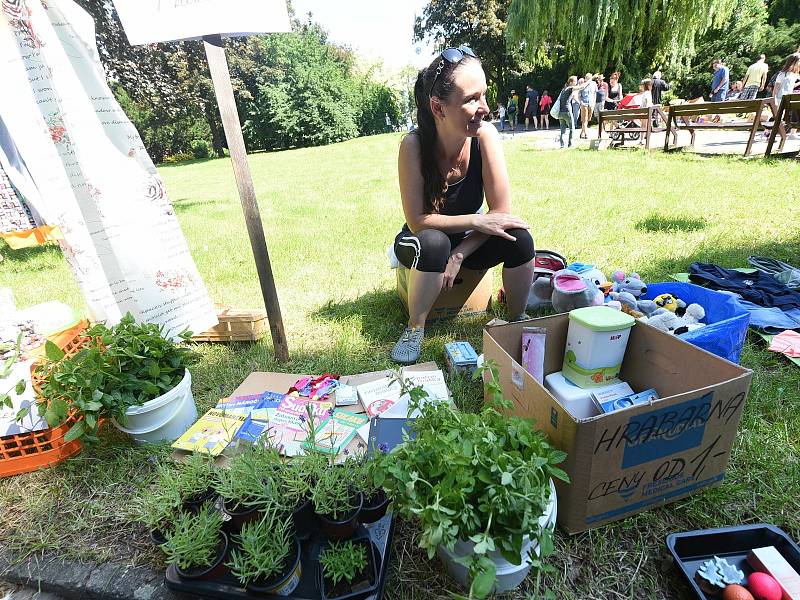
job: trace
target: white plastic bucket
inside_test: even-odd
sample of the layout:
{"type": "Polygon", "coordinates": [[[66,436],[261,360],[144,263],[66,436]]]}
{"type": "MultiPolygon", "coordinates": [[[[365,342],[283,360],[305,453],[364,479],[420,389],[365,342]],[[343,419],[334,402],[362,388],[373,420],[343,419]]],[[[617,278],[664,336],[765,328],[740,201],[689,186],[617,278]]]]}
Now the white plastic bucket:
{"type": "Polygon", "coordinates": [[[137,444],[142,444],[163,441],[173,441],[182,435],[197,419],[197,411],[191,390],[191,376],[188,368],[183,378],[178,385],[166,393],[141,405],[128,408],[126,412],[127,424],[124,428],[116,420],[112,420],[115,427],[131,436],[137,444]]]}
{"type": "MultiPolygon", "coordinates": [[[[531,566],[528,556],[530,551],[538,555],[538,544],[526,536],[523,540],[521,564],[515,565],[505,560],[499,551],[490,552],[488,556],[495,563],[497,581],[492,593],[500,593],[514,589],[520,585],[529,573],[531,566]]],[[[468,556],[472,553],[475,543],[460,540],[455,543],[453,553],[440,544],[437,548],[437,554],[442,561],[449,575],[465,588],[469,588],[469,571],[467,567],[457,562],[456,557],[468,556]]],[[[539,520],[539,525],[544,529],[553,529],[555,525],[557,516],[557,506],[556,489],[551,479],[550,484],[551,495],[550,501],[544,513],[539,520]]]]}

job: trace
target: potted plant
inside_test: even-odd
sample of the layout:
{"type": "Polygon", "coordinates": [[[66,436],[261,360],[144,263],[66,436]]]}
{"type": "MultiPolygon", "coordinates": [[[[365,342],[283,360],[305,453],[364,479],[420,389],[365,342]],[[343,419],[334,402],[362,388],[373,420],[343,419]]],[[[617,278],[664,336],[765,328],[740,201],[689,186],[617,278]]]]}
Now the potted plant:
{"type": "Polygon", "coordinates": [[[172,528],[176,519],[180,512],[182,504],[182,497],[179,483],[173,472],[163,465],[158,465],[156,480],[152,487],[136,499],[133,504],[133,508],[136,520],[144,524],[150,532],[151,538],[158,546],[166,542],[165,533],[172,528]]]}
{"type": "Polygon", "coordinates": [[[241,533],[232,537],[238,546],[232,550],[231,559],[228,565],[233,575],[251,592],[284,596],[291,594],[299,583],[302,572],[300,558],[300,544],[292,532],[291,521],[276,504],[266,511],[260,520],[247,523],[242,526],[241,533]]]}
{"type": "Polygon", "coordinates": [[[417,438],[399,445],[390,453],[381,457],[375,481],[389,489],[399,513],[417,520],[422,530],[419,543],[431,559],[437,552],[450,573],[469,587],[472,595],[483,598],[492,591],[505,591],[519,585],[530,569],[535,553],[543,557],[553,549],[549,531],[555,512],[555,492],[550,478],[568,480],[566,473],[557,466],[566,456],[548,444],[544,433],[534,429],[532,421],[502,414],[496,409],[510,406],[502,397],[495,365],[487,365],[483,371],[488,373],[486,388],[490,403],[479,413],[461,413],[442,403],[425,403],[419,406],[421,413],[411,427],[417,438]]]}
{"type": "Polygon", "coordinates": [[[254,446],[231,458],[227,469],[220,469],[216,483],[216,492],[222,497],[224,510],[230,517],[231,528],[238,529],[247,522],[257,520],[262,509],[275,502],[279,495],[274,491],[275,475],[281,467],[280,456],[276,453],[258,446],[254,446]]]}
{"type": "Polygon", "coordinates": [[[296,457],[281,470],[277,486],[280,500],[291,514],[295,532],[300,539],[307,539],[318,527],[318,520],[315,514],[311,498],[312,487],[327,465],[327,459],[322,455],[313,451],[296,457]]]}
{"type": "Polygon", "coordinates": [[[352,537],[358,525],[358,515],[361,509],[363,498],[361,493],[354,486],[354,462],[351,458],[341,465],[332,466],[321,473],[312,491],[312,499],[316,513],[320,519],[322,532],[332,539],[346,539],[352,537]]]}
{"type": "Polygon", "coordinates": [[[192,453],[177,464],[177,474],[172,474],[178,486],[184,509],[196,509],[214,496],[218,478],[218,469],[212,457],[199,453],[192,453]]]}
{"type": "MultiPolygon", "coordinates": [[[[69,357],[51,341],[46,342],[45,352],[47,360],[37,367],[37,374],[45,379],[39,391],[42,402],[38,404],[39,412],[52,427],[62,424],[72,412],[79,418],[66,435],[66,442],[79,438],[94,442],[101,419],[109,418],[122,430],[132,434],[137,442],[176,439],[198,415],[191,394],[191,377],[187,368],[194,360],[194,354],[189,348],[164,337],[161,327],[154,324],[138,323],[128,312],[116,326],[108,327],[100,322],[85,332],[86,340],[82,349],[69,357]]],[[[187,341],[192,333],[183,331],[177,338],[187,341]]]]}
{"type": "Polygon", "coordinates": [[[224,562],[228,549],[228,538],[222,530],[222,516],[211,503],[207,503],[196,513],[181,512],[175,521],[174,528],[165,532],[166,541],[161,547],[165,553],[168,564],[175,566],[179,575],[187,579],[210,579],[217,578],[224,574],[225,568],[224,562]]]}
{"type": "Polygon", "coordinates": [[[358,518],[360,523],[365,524],[374,523],[383,517],[386,513],[391,500],[386,493],[382,486],[378,485],[375,478],[375,471],[379,464],[378,456],[365,453],[358,458],[356,482],[363,495],[363,504],[358,518]]]}
{"type": "Polygon", "coordinates": [[[340,541],[333,541],[321,551],[319,559],[318,580],[322,599],[335,600],[343,600],[357,596],[361,597],[375,589],[378,578],[378,565],[371,541],[367,538],[359,538],[354,540],[340,541]]]}

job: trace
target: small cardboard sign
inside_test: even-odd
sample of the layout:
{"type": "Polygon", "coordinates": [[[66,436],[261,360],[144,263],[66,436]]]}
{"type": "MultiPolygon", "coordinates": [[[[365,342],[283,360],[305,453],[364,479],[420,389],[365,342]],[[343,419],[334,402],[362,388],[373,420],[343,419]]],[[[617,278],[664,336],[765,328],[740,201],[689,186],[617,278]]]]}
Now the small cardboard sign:
{"type": "Polygon", "coordinates": [[[131,45],[138,45],[171,41],[199,39],[206,35],[220,34],[226,37],[232,37],[271,32],[290,32],[290,25],[286,0],[112,0],[131,45]]]}

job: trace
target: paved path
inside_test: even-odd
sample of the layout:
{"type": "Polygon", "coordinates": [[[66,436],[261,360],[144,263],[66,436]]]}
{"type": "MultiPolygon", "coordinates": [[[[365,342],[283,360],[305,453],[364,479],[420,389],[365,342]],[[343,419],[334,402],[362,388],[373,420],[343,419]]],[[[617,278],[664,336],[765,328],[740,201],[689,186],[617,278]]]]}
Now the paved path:
{"type": "MultiPolygon", "coordinates": [[[[681,129],[678,133],[678,144],[686,147],[683,152],[703,154],[725,154],[743,157],[750,131],[723,130],[696,131],[696,144],[694,148],[689,148],[690,132],[681,129]]],[[[507,140],[522,140],[541,150],[559,149],[559,130],[556,126],[548,130],[532,130],[527,132],[518,127],[516,132],[502,131],[502,137],[507,140]]],[[[596,123],[586,130],[590,139],[579,139],[580,129],[574,132],[573,142],[576,148],[589,148],[592,140],[597,139],[597,127],[596,123]]],[[[767,145],[766,141],[761,141],[759,135],[753,145],[751,158],[764,154],[767,145]]],[[[651,150],[659,151],[663,148],[665,133],[652,134],[651,150]]],[[[787,140],[783,152],[800,151],[800,140],[787,140]]],[[[626,141],[625,146],[633,148],[639,147],[637,142],[626,141]]],[[[609,136],[604,133],[602,140],[609,141],[609,136]]],[[[777,141],[772,152],[777,152],[777,141]]],[[[565,144],[569,134],[565,131],[565,144]]]]}

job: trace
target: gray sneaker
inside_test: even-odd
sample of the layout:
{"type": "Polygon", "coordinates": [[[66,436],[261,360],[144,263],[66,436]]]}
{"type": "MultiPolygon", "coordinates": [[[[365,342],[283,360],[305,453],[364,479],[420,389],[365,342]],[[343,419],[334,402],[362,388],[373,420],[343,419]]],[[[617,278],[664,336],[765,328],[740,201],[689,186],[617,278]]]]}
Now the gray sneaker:
{"type": "Polygon", "coordinates": [[[422,343],[424,336],[424,328],[413,328],[407,327],[394,347],[390,354],[391,359],[398,363],[407,365],[416,363],[420,356],[421,352],[422,343]]]}

